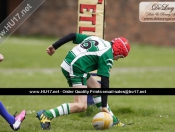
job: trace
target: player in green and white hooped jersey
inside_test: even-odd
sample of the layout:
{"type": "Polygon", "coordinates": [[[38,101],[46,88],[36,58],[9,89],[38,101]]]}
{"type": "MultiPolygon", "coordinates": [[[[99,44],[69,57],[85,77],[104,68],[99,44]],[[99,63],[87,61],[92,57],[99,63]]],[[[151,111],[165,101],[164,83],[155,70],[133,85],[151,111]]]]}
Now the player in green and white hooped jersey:
{"type": "MultiPolygon", "coordinates": [[[[113,65],[113,60],[118,60],[119,58],[123,58],[127,56],[130,50],[130,45],[128,42],[128,40],[123,37],[115,38],[110,42],[95,36],[89,36],[82,34],[71,33],[60,39],[56,42],[47,48],[47,52],[49,55],[53,55],[56,49],[62,45],[72,40],[74,44],[78,44],[73,49],[69,51],[62,63],[61,66],[62,71],[67,80],[70,87],[77,88],[109,88],[109,84],[110,70],[113,65]],[[97,69],[97,75],[101,77],[101,84],[96,81],[96,80],[88,73],[97,69]]],[[[40,121],[41,127],[44,129],[50,129],[50,125],[51,119],[59,116],[66,115],[73,113],[82,112],[87,109],[87,95],[74,95],[74,103],[65,103],[55,108],[48,110],[42,110],[37,113],[37,116],[40,121]]],[[[119,126],[124,126],[114,115],[109,107],[107,103],[107,95],[103,95],[99,96],[94,96],[94,102],[98,108],[102,111],[109,113],[113,118],[114,125],[119,126]]]]}

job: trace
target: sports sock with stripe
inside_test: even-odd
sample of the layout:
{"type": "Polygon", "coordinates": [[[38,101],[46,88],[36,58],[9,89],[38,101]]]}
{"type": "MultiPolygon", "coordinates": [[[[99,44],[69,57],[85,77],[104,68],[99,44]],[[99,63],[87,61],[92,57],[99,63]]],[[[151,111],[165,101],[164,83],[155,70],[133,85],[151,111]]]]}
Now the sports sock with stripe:
{"type": "Polygon", "coordinates": [[[48,110],[45,111],[45,114],[52,119],[53,118],[64,115],[66,115],[70,114],[70,107],[68,103],[65,103],[55,108],[48,110]]]}
{"type": "MultiPolygon", "coordinates": [[[[93,99],[94,103],[101,112],[102,109],[102,105],[101,96],[99,95],[97,96],[93,96],[93,99]]],[[[107,107],[113,119],[113,122],[118,122],[119,121],[115,115],[113,113],[110,108],[108,104],[107,103],[107,107]]]]}

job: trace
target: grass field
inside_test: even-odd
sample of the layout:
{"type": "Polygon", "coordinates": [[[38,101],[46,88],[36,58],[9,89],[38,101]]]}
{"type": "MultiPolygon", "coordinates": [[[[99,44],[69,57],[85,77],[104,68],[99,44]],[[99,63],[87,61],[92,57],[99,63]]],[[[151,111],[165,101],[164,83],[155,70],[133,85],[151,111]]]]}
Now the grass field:
{"type": "MultiPolygon", "coordinates": [[[[9,37],[0,47],[0,52],[4,55],[5,59],[0,65],[0,77],[1,75],[0,83],[0,87],[37,87],[68,87],[66,80],[62,74],[60,69],[60,65],[62,61],[67,53],[74,45],[70,43],[64,45],[57,50],[53,56],[46,55],[46,48],[51,44],[58,40],[56,38],[32,37],[9,37]]],[[[121,88],[125,87],[129,88],[141,87],[150,87],[148,88],[157,87],[167,87],[171,88],[175,87],[175,80],[174,82],[175,74],[175,62],[173,56],[175,56],[174,48],[168,47],[149,46],[145,44],[139,44],[131,43],[131,50],[129,55],[126,59],[121,59],[114,63],[113,69],[111,70],[110,87],[117,87],[121,88]]]]}
{"type": "MultiPolygon", "coordinates": [[[[175,123],[174,116],[175,118],[174,110],[174,106],[175,96],[109,96],[109,104],[111,104],[111,108],[121,121],[125,123],[134,123],[133,125],[122,128],[114,127],[108,130],[104,130],[107,132],[117,132],[115,131],[128,132],[174,132],[175,128],[175,123]]],[[[27,114],[26,118],[21,126],[20,132],[44,132],[40,127],[39,122],[35,116],[37,111],[43,109],[47,109],[54,108],[59,105],[65,102],[69,102],[74,98],[71,96],[1,96],[0,99],[8,109],[11,114],[15,113],[16,109],[19,113],[23,109],[27,109],[27,114]]],[[[87,109],[87,111],[82,113],[59,117],[52,120],[52,124],[50,132],[96,132],[91,124],[93,116],[99,111],[94,107],[92,106],[87,109]]],[[[12,131],[7,122],[0,117],[0,124],[1,132],[8,132],[12,131]]]]}
{"type": "MultiPolygon", "coordinates": [[[[61,48],[57,50],[55,54],[51,57],[46,54],[46,48],[51,44],[57,40],[57,38],[31,37],[18,37],[10,36],[0,47],[0,52],[4,55],[5,59],[0,65],[0,88],[39,88],[37,87],[45,88],[63,88],[68,86],[60,70],[60,65],[68,50],[72,48],[74,45],[70,43],[62,46],[61,48]]],[[[139,44],[131,43],[131,51],[129,56],[125,59],[121,59],[115,63],[113,68],[111,71],[110,86],[116,88],[161,88],[175,88],[175,63],[174,59],[175,53],[173,47],[165,47],[151,46],[144,44],[139,44]]],[[[128,96],[109,96],[109,103],[113,111],[120,120],[125,123],[134,123],[133,125],[122,128],[114,128],[116,127],[104,131],[111,132],[121,131],[124,132],[142,132],[146,131],[151,132],[174,132],[175,128],[175,116],[174,112],[175,106],[174,107],[175,96],[128,96]]],[[[54,108],[63,103],[72,101],[73,97],[71,96],[44,96],[0,96],[0,102],[1,100],[12,115],[15,111],[19,112],[24,109],[27,111],[27,115],[21,127],[20,132],[42,132],[39,122],[35,116],[38,110],[54,108]]],[[[52,128],[50,132],[93,132],[95,131],[91,124],[92,117],[99,111],[95,107],[91,106],[87,110],[86,112],[56,118],[52,120],[52,128]]],[[[8,132],[12,131],[6,121],[1,116],[0,121],[0,132],[8,132]]]]}

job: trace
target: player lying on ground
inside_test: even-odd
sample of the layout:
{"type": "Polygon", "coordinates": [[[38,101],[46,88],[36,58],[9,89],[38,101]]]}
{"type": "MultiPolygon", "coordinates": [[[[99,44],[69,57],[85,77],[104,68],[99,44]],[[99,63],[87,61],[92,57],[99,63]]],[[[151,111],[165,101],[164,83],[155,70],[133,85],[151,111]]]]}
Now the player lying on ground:
{"type": "MultiPolygon", "coordinates": [[[[118,60],[119,58],[123,58],[127,56],[130,50],[130,45],[128,42],[128,40],[123,37],[115,38],[110,42],[95,36],[89,36],[82,34],[70,33],[53,44],[47,48],[47,52],[50,56],[54,54],[55,50],[64,44],[72,40],[74,44],[78,44],[70,51],[68,53],[61,65],[62,72],[67,80],[70,87],[75,88],[109,88],[109,82],[110,70],[113,65],[113,60],[118,60]],[[101,77],[101,85],[88,73],[95,70],[97,70],[97,75],[101,77]]],[[[53,118],[64,115],[86,111],[87,107],[87,95],[74,95],[74,103],[65,103],[55,108],[48,110],[40,110],[37,114],[37,116],[43,129],[50,129],[50,123],[53,118]]],[[[93,100],[96,106],[102,111],[110,113],[113,118],[113,125],[118,126],[124,126],[114,115],[110,109],[107,103],[107,95],[100,96],[93,96],[93,100]]]]}
{"type": "Polygon", "coordinates": [[[15,131],[19,130],[20,128],[20,126],[23,120],[25,119],[26,111],[24,110],[18,115],[16,117],[16,112],[14,116],[8,113],[8,112],[2,103],[1,101],[0,103],[0,114],[9,124],[11,128],[15,131]]]}

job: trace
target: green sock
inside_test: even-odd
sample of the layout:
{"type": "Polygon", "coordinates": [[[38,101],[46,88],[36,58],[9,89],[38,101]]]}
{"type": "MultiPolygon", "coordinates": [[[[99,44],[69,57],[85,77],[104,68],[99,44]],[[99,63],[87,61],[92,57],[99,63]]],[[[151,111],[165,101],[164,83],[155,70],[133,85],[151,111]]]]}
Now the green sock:
{"type": "MultiPolygon", "coordinates": [[[[93,99],[94,103],[100,111],[102,110],[102,106],[101,97],[100,95],[96,96],[93,96],[93,99]]],[[[110,108],[108,104],[107,103],[107,107],[113,119],[113,122],[118,122],[119,121],[115,115],[113,113],[110,108]]]]}
{"type": "Polygon", "coordinates": [[[70,107],[68,103],[65,103],[55,108],[48,110],[45,111],[46,116],[50,117],[51,119],[59,116],[66,115],[70,114],[70,107]]]}
{"type": "Polygon", "coordinates": [[[107,107],[113,119],[114,124],[115,123],[119,121],[117,118],[113,113],[107,103],[107,107]]]}

